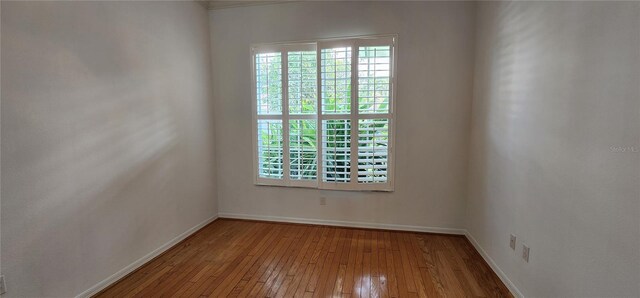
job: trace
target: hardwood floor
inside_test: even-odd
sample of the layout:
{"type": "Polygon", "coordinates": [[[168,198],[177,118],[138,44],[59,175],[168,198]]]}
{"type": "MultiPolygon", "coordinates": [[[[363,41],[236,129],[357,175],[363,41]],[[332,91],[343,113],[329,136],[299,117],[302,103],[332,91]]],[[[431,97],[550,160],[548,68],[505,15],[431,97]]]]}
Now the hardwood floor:
{"type": "Polygon", "coordinates": [[[512,297],[508,290],[466,239],[461,236],[346,228],[224,219],[219,219],[97,295],[97,297],[158,297],[163,296],[202,297],[404,297],[512,297]]]}

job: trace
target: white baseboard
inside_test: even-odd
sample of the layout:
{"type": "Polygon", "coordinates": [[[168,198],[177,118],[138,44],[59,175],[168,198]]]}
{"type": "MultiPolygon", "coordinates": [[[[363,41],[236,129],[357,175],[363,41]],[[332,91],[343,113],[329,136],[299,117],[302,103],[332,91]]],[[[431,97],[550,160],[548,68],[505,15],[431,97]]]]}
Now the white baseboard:
{"type": "Polygon", "coordinates": [[[404,231],[423,232],[447,234],[464,235],[466,230],[462,229],[435,227],[430,227],[376,223],[330,220],[301,218],[274,216],[255,215],[231,213],[219,213],[219,218],[228,218],[253,220],[295,223],[321,225],[347,227],[360,228],[379,229],[404,231]]]}
{"type": "Polygon", "coordinates": [[[91,297],[123,277],[132,272],[152,259],[158,256],[176,244],[185,239],[192,234],[218,218],[218,216],[214,216],[189,229],[143,257],[139,259],[105,279],[75,297],[78,298],[91,297]]]}
{"type": "Polygon", "coordinates": [[[487,253],[480,245],[474,237],[467,231],[465,231],[465,235],[480,254],[502,281],[508,288],[514,296],[520,298],[524,298],[524,296],[511,280],[507,276],[487,253]]]}

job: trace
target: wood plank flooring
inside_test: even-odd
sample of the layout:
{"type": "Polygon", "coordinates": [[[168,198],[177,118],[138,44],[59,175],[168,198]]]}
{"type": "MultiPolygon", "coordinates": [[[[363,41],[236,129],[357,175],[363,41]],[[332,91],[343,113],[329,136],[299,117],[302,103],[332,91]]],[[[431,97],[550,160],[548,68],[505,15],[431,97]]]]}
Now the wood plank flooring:
{"type": "Polygon", "coordinates": [[[219,219],[95,296],[98,297],[347,297],[512,297],[508,290],[466,239],[462,236],[347,228],[223,219],[219,219]]]}

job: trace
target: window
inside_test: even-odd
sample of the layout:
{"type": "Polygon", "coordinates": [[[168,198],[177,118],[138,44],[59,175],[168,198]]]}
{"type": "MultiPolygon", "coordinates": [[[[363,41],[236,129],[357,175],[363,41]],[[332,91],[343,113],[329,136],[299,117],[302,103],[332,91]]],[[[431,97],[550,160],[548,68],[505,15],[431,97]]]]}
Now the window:
{"type": "Polygon", "coordinates": [[[382,36],[327,40],[303,43],[257,45],[252,48],[254,121],[254,146],[255,184],[343,190],[368,190],[393,191],[393,162],[394,80],[395,36],[382,36]]]}

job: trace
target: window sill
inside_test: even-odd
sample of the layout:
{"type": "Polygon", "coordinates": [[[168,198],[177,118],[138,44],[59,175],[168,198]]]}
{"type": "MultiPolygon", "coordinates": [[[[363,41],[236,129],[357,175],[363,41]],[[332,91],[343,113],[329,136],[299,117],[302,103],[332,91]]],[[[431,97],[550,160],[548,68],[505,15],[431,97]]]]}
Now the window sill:
{"type": "Polygon", "coordinates": [[[260,178],[253,184],[257,186],[275,187],[286,188],[309,189],[341,191],[370,192],[394,192],[394,189],[390,183],[380,184],[375,185],[371,184],[345,184],[321,183],[325,186],[319,186],[316,180],[302,181],[295,181],[285,185],[285,181],[265,178],[260,178]]]}

